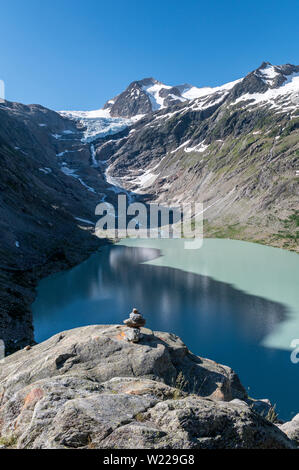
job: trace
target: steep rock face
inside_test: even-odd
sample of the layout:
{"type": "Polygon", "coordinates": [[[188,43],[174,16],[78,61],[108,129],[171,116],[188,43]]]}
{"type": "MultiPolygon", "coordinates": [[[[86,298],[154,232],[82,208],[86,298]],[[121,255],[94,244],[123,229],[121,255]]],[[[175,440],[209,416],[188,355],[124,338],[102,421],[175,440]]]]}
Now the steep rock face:
{"type": "Polygon", "coordinates": [[[104,110],[108,110],[111,116],[118,116],[128,118],[138,115],[145,115],[166,107],[178,104],[188,100],[183,94],[185,89],[191,88],[191,86],[167,86],[153,78],[146,78],[142,80],[132,82],[121,94],[110,100],[104,105],[104,110]]]}
{"type": "Polygon", "coordinates": [[[110,100],[104,105],[104,109],[109,109],[111,116],[116,116],[129,117],[141,114],[146,114],[152,112],[152,105],[149,97],[143,90],[143,85],[150,84],[154,84],[154,79],[144,79],[146,80],[132,82],[125,91],[111,100],[110,100]]]}
{"type": "Polygon", "coordinates": [[[0,434],[2,446],[24,448],[230,448],[293,448],[297,447],[279,429],[254,412],[246,402],[246,394],[235,373],[228,367],[193,355],[177,336],[171,334],[142,329],[143,337],[139,344],[127,343],[122,335],[124,327],[116,325],[102,326],[90,326],[61,333],[27,351],[20,351],[0,361],[0,434]]]}

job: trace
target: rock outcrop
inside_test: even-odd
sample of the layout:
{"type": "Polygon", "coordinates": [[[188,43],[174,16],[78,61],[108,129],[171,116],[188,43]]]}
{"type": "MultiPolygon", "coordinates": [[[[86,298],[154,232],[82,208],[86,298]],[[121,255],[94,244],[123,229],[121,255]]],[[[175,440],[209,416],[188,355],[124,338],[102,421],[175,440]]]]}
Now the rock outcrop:
{"type": "Polygon", "coordinates": [[[0,442],[3,447],[32,448],[254,448],[295,448],[296,444],[279,429],[254,411],[244,389],[237,376],[230,368],[192,354],[181,340],[173,334],[157,332],[142,328],[142,336],[137,344],[127,341],[124,331],[127,327],[119,325],[95,325],[63,332],[30,349],[17,352],[0,361],[0,442]]]}
{"type": "Polygon", "coordinates": [[[298,443],[299,445],[299,414],[296,414],[292,420],[283,424],[278,425],[281,430],[292,440],[298,443]]]}
{"type": "Polygon", "coordinates": [[[166,85],[151,77],[132,82],[123,92],[112,99],[108,100],[104,106],[104,109],[109,110],[111,116],[129,118],[138,115],[145,115],[153,112],[163,107],[173,106],[187,100],[183,97],[180,91],[192,86],[177,86],[171,87],[166,85]]]}

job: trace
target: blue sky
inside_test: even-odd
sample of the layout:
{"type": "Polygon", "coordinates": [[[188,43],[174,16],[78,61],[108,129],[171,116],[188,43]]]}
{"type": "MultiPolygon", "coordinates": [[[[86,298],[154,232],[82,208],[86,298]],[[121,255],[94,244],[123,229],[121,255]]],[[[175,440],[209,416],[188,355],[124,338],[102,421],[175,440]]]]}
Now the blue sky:
{"type": "Polygon", "coordinates": [[[288,63],[299,64],[298,30],[299,18],[299,0],[159,0],[58,0],[11,0],[1,2],[0,48],[0,78],[6,82],[6,99],[28,103],[39,103],[54,109],[99,109],[106,100],[123,90],[131,81],[152,76],[168,84],[192,83],[197,86],[217,85],[240,78],[266,60],[275,64],[288,63]]]}

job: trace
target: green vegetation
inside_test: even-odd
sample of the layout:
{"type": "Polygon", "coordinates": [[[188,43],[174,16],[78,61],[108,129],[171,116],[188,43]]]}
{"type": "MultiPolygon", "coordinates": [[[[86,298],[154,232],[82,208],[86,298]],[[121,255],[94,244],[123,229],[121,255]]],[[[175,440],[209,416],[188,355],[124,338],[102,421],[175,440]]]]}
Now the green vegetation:
{"type": "Polygon", "coordinates": [[[299,119],[293,119],[293,120],[289,122],[283,131],[282,130],[281,136],[284,137],[288,136],[289,134],[295,130],[299,129],[299,119]]]}
{"type": "Polygon", "coordinates": [[[138,413],[135,415],[135,419],[139,422],[142,422],[146,421],[147,418],[146,417],[143,413],[138,413]]]}
{"type": "Polygon", "coordinates": [[[187,388],[189,384],[188,380],[184,377],[183,373],[180,371],[176,378],[174,385],[173,385],[175,389],[173,396],[173,400],[174,398],[175,400],[181,398],[183,395],[182,391],[187,388]]]}
{"type": "Polygon", "coordinates": [[[275,410],[276,408],[276,403],[274,406],[270,408],[265,418],[270,422],[272,423],[276,423],[278,419],[278,416],[275,410]]]}
{"type": "Polygon", "coordinates": [[[199,380],[194,377],[192,381],[188,380],[181,371],[180,371],[175,380],[172,386],[176,389],[175,390],[173,394],[173,399],[177,399],[181,398],[185,396],[185,393],[196,395],[200,394],[200,391],[206,380],[206,377],[200,385],[198,381],[199,380]]]}
{"type": "Polygon", "coordinates": [[[10,447],[14,447],[16,445],[17,441],[17,437],[15,435],[11,434],[10,436],[0,437],[0,444],[1,446],[10,447]]]}
{"type": "Polygon", "coordinates": [[[290,227],[291,224],[295,225],[295,227],[299,227],[299,210],[295,210],[293,214],[288,217],[288,218],[284,220],[284,224],[286,228],[290,227]]]}
{"type": "Polygon", "coordinates": [[[299,223],[299,211],[295,210],[292,214],[285,219],[281,221],[283,225],[283,229],[279,230],[278,231],[274,236],[274,238],[278,239],[282,239],[286,240],[286,241],[283,247],[288,248],[290,243],[292,243],[297,244],[299,240],[299,229],[298,231],[299,223]]]}
{"type": "Polygon", "coordinates": [[[228,238],[237,239],[242,236],[242,234],[246,228],[246,227],[241,226],[238,222],[234,224],[229,225],[216,229],[215,228],[214,235],[216,238],[228,238]]]}

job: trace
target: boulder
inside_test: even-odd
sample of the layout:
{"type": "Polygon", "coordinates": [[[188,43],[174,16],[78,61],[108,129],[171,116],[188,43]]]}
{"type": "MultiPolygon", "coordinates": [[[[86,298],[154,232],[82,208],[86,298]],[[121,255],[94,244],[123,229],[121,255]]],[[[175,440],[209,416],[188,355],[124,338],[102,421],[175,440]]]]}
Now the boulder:
{"type": "Polygon", "coordinates": [[[156,332],[143,328],[139,343],[127,342],[126,327],[119,325],[94,325],[63,332],[28,350],[19,351],[0,361],[0,443],[5,448],[162,448],[295,448],[296,444],[275,426],[256,413],[245,403],[246,393],[237,376],[230,368],[192,354],[178,336],[168,333],[156,332]]]}
{"type": "Polygon", "coordinates": [[[125,331],[125,336],[128,342],[129,341],[135,343],[139,342],[140,338],[140,329],[138,328],[127,328],[125,331]]]}
{"type": "Polygon", "coordinates": [[[299,413],[297,414],[296,414],[292,420],[283,424],[279,424],[278,427],[292,440],[299,444],[299,413]]]}
{"type": "Polygon", "coordinates": [[[154,332],[145,328],[140,329],[142,336],[139,343],[135,344],[127,341],[127,327],[119,325],[96,325],[74,329],[58,334],[27,351],[19,351],[0,362],[0,395],[2,390],[5,397],[38,380],[63,375],[80,376],[98,383],[106,381],[114,377],[143,377],[161,381],[169,385],[174,385],[180,375],[183,379],[179,385],[181,389],[204,396],[228,401],[234,398],[246,399],[246,392],[234,371],[228,367],[192,354],[180,338],[173,334],[161,332],[154,332]]]}

